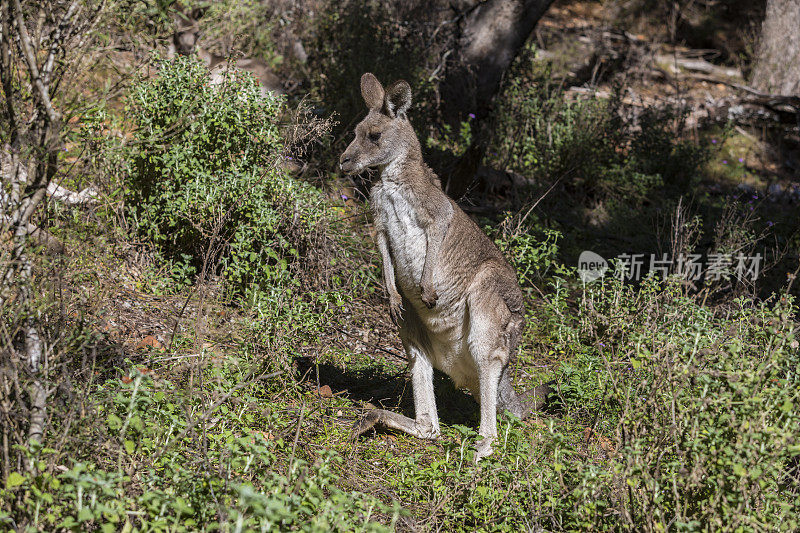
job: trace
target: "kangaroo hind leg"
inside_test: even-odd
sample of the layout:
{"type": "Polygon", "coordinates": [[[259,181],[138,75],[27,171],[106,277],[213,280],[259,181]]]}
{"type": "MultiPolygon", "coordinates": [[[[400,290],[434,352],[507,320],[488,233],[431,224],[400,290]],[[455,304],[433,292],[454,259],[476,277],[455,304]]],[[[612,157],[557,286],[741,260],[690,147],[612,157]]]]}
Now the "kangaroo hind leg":
{"type": "Polygon", "coordinates": [[[469,321],[468,346],[478,372],[480,412],[479,436],[483,438],[477,443],[477,460],[492,454],[492,443],[497,437],[497,413],[509,408],[516,416],[522,415],[524,409],[512,387],[508,371],[508,366],[512,356],[512,352],[517,346],[522,324],[522,317],[517,313],[512,313],[497,289],[497,280],[487,276],[468,299],[469,321]]]}

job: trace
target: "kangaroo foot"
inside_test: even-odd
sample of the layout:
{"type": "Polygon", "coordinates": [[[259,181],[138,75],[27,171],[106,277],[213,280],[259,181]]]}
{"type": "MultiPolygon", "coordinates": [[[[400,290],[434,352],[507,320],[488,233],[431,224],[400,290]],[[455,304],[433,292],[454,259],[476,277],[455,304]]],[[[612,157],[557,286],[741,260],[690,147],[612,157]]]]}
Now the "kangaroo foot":
{"type": "Polygon", "coordinates": [[[356,421],[351,432],[351,439],[355,439],[363,433],[376,426],[380,426],[397,430],[422,439],[435,439],[439,437],[440,433],[437,427],[430,423],[418,422],[401,414],[386,410],[380,409],[374,409],[369,411],[356,421]]]}
{"type": "Polygon", "coordinates": [[[484,437],[476,443],[476,447],[475,462],[477,463],[482,459],[491,455],[492,455],[493,451],[492,443],[494,439],[493,437],[484,437]]]}

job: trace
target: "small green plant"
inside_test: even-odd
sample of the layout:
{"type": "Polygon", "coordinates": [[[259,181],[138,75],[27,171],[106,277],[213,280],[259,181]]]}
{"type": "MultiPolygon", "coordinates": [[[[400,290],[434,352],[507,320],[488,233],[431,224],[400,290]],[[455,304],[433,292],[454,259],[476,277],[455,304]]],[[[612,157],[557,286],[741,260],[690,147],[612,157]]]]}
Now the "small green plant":
{"type": "Polygon", "coordinates": [[[458,157],[462,156],[470,145],[472,141],[472,131],[471,120],[475,115],[470,115],[470,120],[462,122],[458,132],[453,132],[452,127],[448,124],[442,125],[441,131],[438,136],[431,136],[426,139],[426,146],[442,152],[449,152],[458,157]]]}
{"type": "Polygon", "coordinates": [[[529,289],[535,286],[535,282],[541,281],[552,269],[562,273],[561,265],[557,262],[558,242],[561,237],[561,232],[548,228],[539,228],[532,224],[515,224],[516,217],[508,217],[501,225],[502,231],[501,236],[494,240],[517,273],[519,282],[523,288],[529,289]]]}
{"type": "MultiPolygon", "coordinates": [[[[47,460],[56,450],[32,446],[29,459],[39,463],[38,474],[12,472],[0,490],[0,500],[17,502],[14,509],[0,508],[0,523],[23,523],[35,529],[53,529],[115,531],[132,528],[181,531],[212,530],[222,528],[245,530],[352,531],[384,531],[388,528],[372,519],[381,514],[390,525],[400,514],[400,509],[359,492],[340,489],[338,473],[344,460],[332,450],[324,450],[314,457],[307,457],[294,448],[292,442],[279,436],[288,421],[281,416],[279,403],[258,411],[237,407],[240,403],[211,403],[154,374],[150,368],[132,368],[125,378],[108,380],[95,389],[91,407],[93,418],[101,422],[91,429],[103,439],[106,451],[100,454],[87,450],[74,452],[69,466],[61,466],[55,472],[46,468],[47,460]],[[205,427],[203,440],[197,440],[192,430],[199,421],[194,415],[187,418],[187,411],[203,417],[213,413],[215,422],[205,427]]],[[[259,384],[243,375],[240,364],[209,370],[207,378],[217,394],[226,395],[238,390],[239,401],[251,406],[258,401],[259,384]]]]}

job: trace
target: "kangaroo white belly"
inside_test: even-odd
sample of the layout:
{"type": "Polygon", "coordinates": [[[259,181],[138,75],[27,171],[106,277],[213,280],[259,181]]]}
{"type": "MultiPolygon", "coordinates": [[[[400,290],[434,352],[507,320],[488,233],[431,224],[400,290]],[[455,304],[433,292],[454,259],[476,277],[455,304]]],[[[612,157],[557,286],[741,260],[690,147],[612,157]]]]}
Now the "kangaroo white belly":
{"type": "Polygon", "coordinates": [[[464,296],[451,281],[440,276],[441,270],[434,272],[433,281],[439,297],[437,305],[429,309],[422,303],[420,285],[427,248],[427,240],[424,230],[420,225],[412,206],[406,197],[407,192],[402,186],[390,181],[384,181],[375,186],[371,194],[372,206],[377,222],[386,232],[398,288],[414,308],[427,333],[430,349],[425,355],[430,359],[433,366],[449,375],[457,385],[474,389],[477,382],[477,372],[466,342],[464,296]]]}

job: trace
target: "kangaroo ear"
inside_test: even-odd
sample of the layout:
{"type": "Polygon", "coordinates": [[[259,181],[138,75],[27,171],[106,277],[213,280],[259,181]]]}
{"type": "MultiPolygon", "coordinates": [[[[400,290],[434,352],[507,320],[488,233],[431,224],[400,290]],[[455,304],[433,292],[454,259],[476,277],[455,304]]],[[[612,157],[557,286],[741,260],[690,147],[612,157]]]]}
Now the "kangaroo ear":
{"type": "Polygon", "coordinates": [[[386,90],[384,107],[387,115],[393,118],[397,116],[404,116],[411,105],[411,87],[405,80],[400,80],[391,84],[386,90]]]}
{"type": "Polygon", "coordinates": [[[371,73],[368,72],[362,75],[360,84],[361,88],[361,93],[369,110],[375,109],[379,109],[383,104],[385,93],[383,87],[376,77],[371,73]]]}

